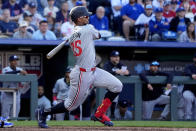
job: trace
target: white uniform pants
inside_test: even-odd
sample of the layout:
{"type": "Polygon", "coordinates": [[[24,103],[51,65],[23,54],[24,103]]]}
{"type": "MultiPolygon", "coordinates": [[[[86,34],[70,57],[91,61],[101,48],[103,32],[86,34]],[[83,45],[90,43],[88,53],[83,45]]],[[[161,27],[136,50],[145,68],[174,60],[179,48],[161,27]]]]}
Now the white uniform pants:
{"type": "Polygon", "coordinates": [[[168,115],[170,108],[170,96],[162,95],[160,97],[155,100],[149,101],[143,101],[143,119],[147,120],[150,119],[151,119],[153,110],[155,105],[160,104],[158,105],[166,104],[166,105],[162,113],[161,114],[162,117],[166,117],[168,115]]]}
{"type": "Polygon", "coordinates": [[[191,91],[187,90],[183,92],[183,96],[185,104],[184,107],[185,105],[185,119],[189,119],[189,120],[193,119],[196,120],[196,97],[191,91]]]}
{"type": "Polygon", "coordinates": [[[77,66],[76,65],[72,71],[71,70],[70,77],[70,89],[68,94],[68,98],[66,99],[64,103],[67,110],[71,111],[75,109],[84,102],[84,101],[90,92],[90,90],[92,86],[101,88],[105,88],[112,92],[116,93],[121,92],[122,88],[122,83],[114,76],[108,72],[97,67],[95,71],[90,71],[84,72],[80,71],[79,67],[77,66]]]}

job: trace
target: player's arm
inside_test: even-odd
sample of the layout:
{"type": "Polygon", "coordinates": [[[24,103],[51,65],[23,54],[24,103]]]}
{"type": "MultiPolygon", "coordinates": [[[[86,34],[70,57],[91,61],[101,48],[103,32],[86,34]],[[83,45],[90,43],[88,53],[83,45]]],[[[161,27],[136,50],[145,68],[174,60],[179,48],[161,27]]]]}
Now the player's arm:
{"type": "Polygon", "coordinates": [[[92,34],[94,41],[96,39],[100,39],[101,37],[101,35],[98,30],[95,29],[93,25],[89,25],[89,30],[92,34]]]}

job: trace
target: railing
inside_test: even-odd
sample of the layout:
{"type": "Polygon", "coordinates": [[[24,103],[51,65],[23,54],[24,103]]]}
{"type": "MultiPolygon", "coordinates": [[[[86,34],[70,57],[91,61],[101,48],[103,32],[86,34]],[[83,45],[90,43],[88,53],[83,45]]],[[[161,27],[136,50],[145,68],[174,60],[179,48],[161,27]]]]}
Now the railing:
{"type": "MultiPolygon", "coordinates": [[[[129,83],[134,84],[134,104],[135,102],[134,108],[134,112],[135,110],[134,116],[135,120],[142,120],[142,82],[139,77],[140,76],[118,76],[122,83],[129,83]]],[[[176,121],[178,120],[177,113],[177,107],[178,99],[177,88],[172,88],[171,95],[171,104],[171,119],[172,121],[176,121]]],[[[175,76],[173,80],[172,84],[196,84],[196,80],[192,80],[190,77],[184,76],[175,76]]],[[[166,77],[164,76],[148,76],[147,78],[149,79],[150,83],[156,84],[155,83],[165,84],[166,80],[166,77]]],[[[104,92],[102,89],[97,88],[97,99],[96,103],[100,105],[101,101],[102,96],[103,98],[104,92]]]]}
{"type": "MultiPolygon", "coordinates": [[[[38,94],[38,88],[37,90],[38,84],[37,79],[37,75],[33,74],[23,75],[7,74],[1,74],[0,77],[0,82],[30,82],[30,87],[31,85],[30,90],[31,90],[30,103],[30,118],[31,120],[35,120],[35,109],[37,108],[38,94]]],[[[13,118],[16,119],[18,118],[13,118]]]]}

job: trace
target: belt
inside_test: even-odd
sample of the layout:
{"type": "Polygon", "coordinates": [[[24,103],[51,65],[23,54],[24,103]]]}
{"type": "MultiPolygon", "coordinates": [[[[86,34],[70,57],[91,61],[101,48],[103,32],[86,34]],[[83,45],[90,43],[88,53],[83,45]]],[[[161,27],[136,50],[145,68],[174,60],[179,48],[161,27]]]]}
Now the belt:
{"type": "Polygon", "coordinates": [[[92,67],[94,68],[90,68],[86,69],[84,68],[80,68],[79,67],[80,71],[85,72],[95,71],[96,67],[92,67]]]}

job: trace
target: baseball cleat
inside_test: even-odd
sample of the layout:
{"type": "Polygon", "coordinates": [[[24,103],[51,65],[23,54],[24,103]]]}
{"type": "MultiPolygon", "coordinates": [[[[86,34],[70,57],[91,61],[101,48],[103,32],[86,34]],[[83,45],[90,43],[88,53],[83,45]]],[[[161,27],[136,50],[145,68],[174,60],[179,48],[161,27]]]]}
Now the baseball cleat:
{"type": "Polygon", "coordinates": [[[48,126],[46,122],[46,116],[43,115],[44,111],[41,109],[36,109],[36,113],[35,111],[38,122],[38,126],[41,128],[48,128],[48,126]]]}
{"type": "Polygon", "coordinates": [[[102,117],[96,117],[94,114],[91,118],[91,120],[98,121],[107,126],[113,126],[114,125],[110,119],[104,114],[102,117]]]}
{"type": "Polygon", "coordinates": [[[15,126],[14,125],[13,123],[7,121],[7,119],[3,117],[0,117],[0,127],[3,128],[7,128],[15,126]]]}

